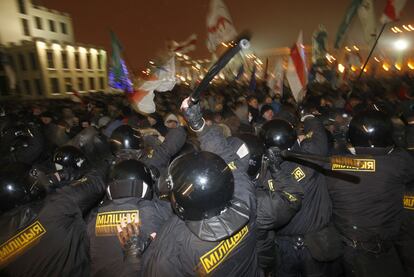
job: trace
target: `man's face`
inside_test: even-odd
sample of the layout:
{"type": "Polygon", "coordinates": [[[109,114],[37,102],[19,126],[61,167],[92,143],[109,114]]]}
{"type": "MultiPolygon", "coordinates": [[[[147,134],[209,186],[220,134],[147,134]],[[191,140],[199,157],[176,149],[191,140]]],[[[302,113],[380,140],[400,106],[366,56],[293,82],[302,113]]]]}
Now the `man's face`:
{"type": "Polygon", "coordinates": [[[172,120],[168,120],[166,123],[166,126],[169,128],[176,128],[178,127],[178,123],[176,121],[172,120]]]}
{"type": "Polygon", "coordinates": [[[265,121],[269,121],[273,119],[274,114],[272,110],[270,110],[266,111],[263,115],[263,119],[264,118],[267,120],[265,121]]]}
{"type": "Polygon", "coordinates": [[[47,125],[51,123],[52,121],[53,120],[49,117],[41,117],[41,120],[43,124],[47,125]]]}
{"type": "Polygon", "coordinates": [[[257,99],[254,98],[250,100],[248,104],[252,107],[256,109],[258,109],[259,105],[257,99]]]}

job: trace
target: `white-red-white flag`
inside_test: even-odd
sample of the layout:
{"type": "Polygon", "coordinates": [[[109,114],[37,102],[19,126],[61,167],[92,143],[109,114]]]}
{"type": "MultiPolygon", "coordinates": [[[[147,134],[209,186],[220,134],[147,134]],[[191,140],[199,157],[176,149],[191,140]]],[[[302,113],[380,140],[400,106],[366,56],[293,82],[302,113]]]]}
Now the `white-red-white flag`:
{"type": "Polygon", "coordinates": [[[233,40],[237,35],[236,31],[226,5],[224,4],[222,0],[211,0],[209,12],[207,16],[207,47],[210,52],[214,52],[220,43],[229,41],[233,40]]]}
{"type": "Polygon", "coordinates": [[[298,103],[303,99],[307,83],[308,77],[304,48],[303,41],[303,35],[301,30],[298,39],[295,45],[291,48],[290,55],[288,61],[288,65],[286,73],[286,77],[287,79],[293,95],[295,99],[298,103]]]}
{"type": "Polygon", "coordinates": [[[187,53],[196,49],[197,38],[197,34],[193,34],[184,41],[179,42],[173,41],[170,50],[174,52],[179,52],[183,54],[187,53]]]}
{"type": "Polygon", "coordinates": [[[129,95],[129,99],[133,108],[140,112],[148,114],[155,112],[156,110],[155,104],[153,100],[155,96],[154,91],[162,92],[169,91],[173,89],[176,83],[175,74],[175,60],[173,56],[164,66],[158,68],[158,71],[141,85],[138,90],[135,91],[129,95]]]}
{"type": "Polygon", "coordinates": [[[270,78],[268,78],[267,83],[268,87],[270,88],[273,93],[278,94],[283,97],[283,86],[284,74],[283,61],[282,59],[278,59],[275,64],[275,66],[274,71],[270,74],[270,78]]]}
{"type": "Polygon", "coordinates": [[[402,10],[406,4],[406,0],[387,0],[387,3],[382,16],[381,19],[381,23],[384,24],[395,21],[398,21],[401,15],[402,10]]]}

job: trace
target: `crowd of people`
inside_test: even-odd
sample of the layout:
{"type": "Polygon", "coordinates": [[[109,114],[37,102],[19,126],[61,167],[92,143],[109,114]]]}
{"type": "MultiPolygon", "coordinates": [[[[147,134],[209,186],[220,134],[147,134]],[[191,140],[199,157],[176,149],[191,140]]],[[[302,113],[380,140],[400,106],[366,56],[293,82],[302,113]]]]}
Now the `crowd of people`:
{"type": "Polygon", "coordinates": [[[0,102],[0,276],[318,276],[414,276],[414,76],[406,75],[377,79],[368,77],[334,87],[329,83],[310,83],[305,96],[298,104],[287,86],[278,94],[259,81],[254,91],[237,81],[211,85],[195,103],[190,97],[192,90],[177,84],[172,91],[155,93],[156,113],[144,114],[135,110],[124,94],[86,94],[75,102],[69,99],[33,101],[13,100],[0,102]]]}

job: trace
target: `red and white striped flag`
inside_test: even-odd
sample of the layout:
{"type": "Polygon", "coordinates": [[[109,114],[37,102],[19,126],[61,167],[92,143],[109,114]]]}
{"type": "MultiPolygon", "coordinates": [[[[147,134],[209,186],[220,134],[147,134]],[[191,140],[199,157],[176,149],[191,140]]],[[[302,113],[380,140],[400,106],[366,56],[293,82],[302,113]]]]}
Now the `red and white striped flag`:
{"type": "Polygon", "coordinates": [[[296,43],[291,49],[286,73],[286,77],[288,81],[293,95],[295,99],[298,103],[303,99],[307,83],[308,78],[308,74],[306,64],[303,41],[303,35],[301,30],[298,39],[296,43]]]}
{"type": "Polygon", "coordinates": [[[402,10],[406,4],[406,0],[387,0],[387,3],[382,16],[381,19],[381,23],[384,24],[395,21],[398,21],[401,15],[402,10]]]}
{"type": "Polygon", "coordinates": [[[174,52],[179,52],[183,54],[187,53],[196,49],[197,37],[197,35],[196,34],[192,34],[192,35],[185,40],[186,41],[179,42],[173,41],[171,46],[170,50],[174,52]]]}

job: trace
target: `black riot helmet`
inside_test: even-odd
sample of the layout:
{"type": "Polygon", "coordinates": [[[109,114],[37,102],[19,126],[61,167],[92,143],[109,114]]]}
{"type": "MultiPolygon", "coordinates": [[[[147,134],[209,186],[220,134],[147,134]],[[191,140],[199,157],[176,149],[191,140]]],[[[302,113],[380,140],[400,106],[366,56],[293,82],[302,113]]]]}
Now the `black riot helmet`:
{"type": "Polygon", "coordinates": [[[109,176],[109,184],[107,188],[107,195],[110,200],[115,199],[129,197],[135,197],[147,199],[152,199],[153,184],[153,180],[152,176],[151,171],[145,164],[137,160],[131,159],[122,161],[115,165],[111,170],[109,176]]]}
{"type": "Polygon", "coordinates": [[[56,170],[68,169],[71,170],[78,170],[85,169],[87,165],[87,161],[85,156],[82,151],[77,148],[77,147],[69,145],[59,147],[55,152],[53,159],[54,165],[55,163],[56,170]]]}
{"type": "Polygon", "coordinates": [[[175,159],[170,165],[168,171],[170,185],[172,189],[171,202],[173,208],[178,216],[183,220],[196,221],[210,218],[218,215],[224,210],[231,205],[231,201],[234,191],[234,178],[230,168],[220,156],[209,152],[202,151],[185,154],[175,159]]]}
{"type": "Polygon", "coordinates": [[[4,212],[37,199],[43,198],[46,194],[46,191],[44,187],[38,183],[32,172],[31,166],[27,164],[17,162],[15,163],[11,163],[4,167],[0,171],[0,211],[4,212]]]}
{"type": "Polygon", "coordinates": [[[357,147],[388,147],[393,145],[393,128],[392,123],[389,117],[383,113],[378,111],[364,111],[355,115],[352,119],[349,126],[348,133],[348,139],[352,146],[357,147]]]}
{"type": "Polygon", "coordinates": [[[261,132],[261,137],[263,141],[266,148],[274,147],[278,147],[281,151],[292,147],[295,142],[297,138],[296,132],[292,124],[285,120],[281,119],[274,119],[267,122],[263,125],[261,132]]]}
{"type": "Polygon", "coordinates": [[[246,133],[245,134],[241,134],[237,136],[239,138],[245,143],[249,151],[250,156],[249,161],[249,166],[247,172],[250,177],[255,178],[258,174],[261,167],[262,160],[262,156],[264,153],[264,148],[263,143],[260,138],[252,134],[246,133]]]}
{"type": "Polygon", "coordinates": [[[128,125],[121,125],[112,132],[110,139],[110,145],[112,153],[116,153],[120,150],[129,149],[134,149],[138,150],[143,148],[143,140],[140,132],[133,128],[128,125]]]}

